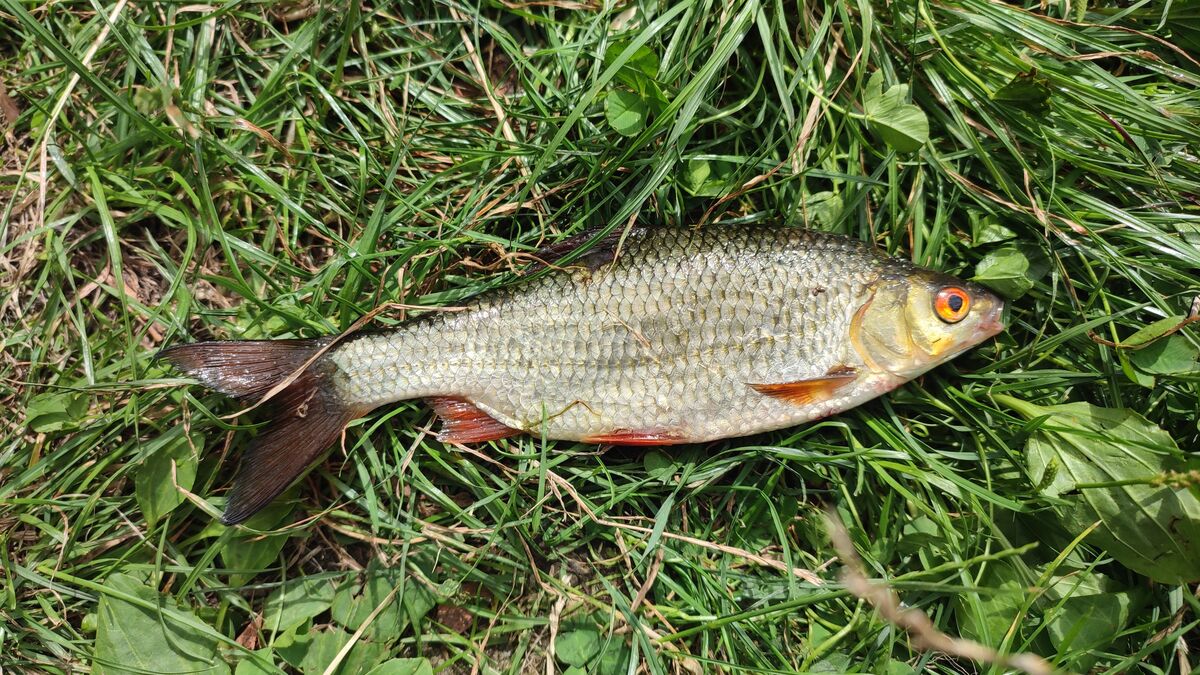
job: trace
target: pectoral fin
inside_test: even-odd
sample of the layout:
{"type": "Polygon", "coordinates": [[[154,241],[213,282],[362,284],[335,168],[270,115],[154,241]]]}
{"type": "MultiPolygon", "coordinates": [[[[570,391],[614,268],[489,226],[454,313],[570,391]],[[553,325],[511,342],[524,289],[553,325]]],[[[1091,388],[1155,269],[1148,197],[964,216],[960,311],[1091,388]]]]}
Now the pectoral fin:
{"type": "Polygon", "coordinates": [[[757,384],[753,383],[749,384],[754,390],[764,395],[783,400],[802,406],[814,404],[834,398],[841,389],[857,379],[857,369],[844,366],[832,368],[827,375],[815,378],[781,383],[757,384]]]}
{"type": "Polygon", "coordinates": [[[433,397],[428,400],[436,413],[442,419],[442,426],[437,439],[444,442],[461,443],[477,443],[500,439],[520,434],[520,430],[507,426],[489,415],[466,399],[454,397],[433,397]]]}

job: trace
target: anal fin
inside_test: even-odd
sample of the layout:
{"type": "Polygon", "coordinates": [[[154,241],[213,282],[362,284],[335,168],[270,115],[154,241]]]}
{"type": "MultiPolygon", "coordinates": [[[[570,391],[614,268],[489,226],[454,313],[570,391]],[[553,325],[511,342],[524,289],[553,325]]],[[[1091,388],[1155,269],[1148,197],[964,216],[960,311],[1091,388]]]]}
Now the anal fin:
{"type": "Polygon", "coordinates": [[[523,432],[506,425],[492,417],[467,400],[459,397],[432,397],[427,400],[442,421],[442,427],[437,437],[439,441],[455,443],[478,443],[510,437],[523,432]]]}
{"type": "Polygon", "coordinates": [[[619,429],[608,432],[589,436],[582,439],[584,443],[606,444],[628,446],[649,446],[672,445],[687,443],[688,439],[676,432],[660,429],[619,429]]]}
{"type": "Polygon", "coordinates": [[[846,366],[833,367],[825,376],[782,383],[752,383],[748,385],[761,394],[786,401],[793,404],[803,406],[810,405],[831,399],[837,395],[838,391],[857,379],[857,369],[846,366]]]}

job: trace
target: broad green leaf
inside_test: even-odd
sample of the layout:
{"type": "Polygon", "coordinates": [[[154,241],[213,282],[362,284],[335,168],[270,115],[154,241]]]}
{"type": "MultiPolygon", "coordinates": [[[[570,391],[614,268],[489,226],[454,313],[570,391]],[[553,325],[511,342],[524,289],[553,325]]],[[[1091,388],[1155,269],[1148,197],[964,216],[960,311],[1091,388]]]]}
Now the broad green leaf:
{"type": "Polygon", "coordinates": [[[30,429],[37,433],[46,433],[77,427],[89,408],[88,395],[75,392],[54,391],[40,394],[32,398],[26,408],[26,420],[30,429]]]}
{"type": "Polygon", "coordinates": [[[280,633],[296,627],[329,609],[333,601],[335,589],[334,579],[326,578],[302,577],[287,582],[268,597],[264,607],[263,628],[275,632],[280,633]]]}
{"type": "Polygon", "coordinates": [[[897,551],[909,554],[916,553],[926,548],[943,546],[946,542],[945,535],[932,519],[924,515],[920,515],[906,521],[901,531],[903,535],[896,543],[897,551]]]}
{"type": "Polygon", "coordinates": [[[1172,335],[1159,340],[1144,348],[1131,352],[1129,356],[1131,362],[1138,368],[1148,373],[1163,375],[1177,375],[1197,371],[1200,352],[1187,338],[1181,335],[1172,335]]]}
{"type": "Polygon", "coordinates": [[[238,570],[238,572],[230,575],[231,583],[244,583],[254,576],[269,568],[276,560],[287,539],[287,535],[275,534],[257,538],[247,537],[239,537],[226,543],[220,554],[223,566],[231,570],[238,570]]]}
{"type": "Polygon", "coordinates": [[[614,636],[603,648],[602,652],[590,670],[593,675],[625,675],[629,670],[631,650],[624,642],[614,636]]]}
{"type": "Polygon", "coordinates": [[[1160,338],[1168,332],[1178,326],[1188,318],[1184,315],[1173,315],[1157,320],[1146,325],[1124,340],[1122,344],[1127,347],[1138,347],[1160,338]]]}
{"type": "Polygon", "coordinates": [[[889,660],[883,670],[883,675],[916,675],[918,672],[912,665],[900,660],[889,660]]]}
{"type": "Polygon", "coordinates": [[[859,672],[853,667],[853,660],[849,655],[839,652],[830,654],[811,665],[808,672],[815,673],[840,673],[859,672]]]}
{"type": "Polygon", "coordinates": [[[370,671],[367,675],[434,675],[431,663],[427,658],[397,658],[383,662],[370,671]]]}
{"type": "Polygon", "coordinates": [[[1002,247],[988,254],[977,265],[973,280],[990,288],[1008,299],[1016,299],[1026,294],[1049,270],[1049,261],[1039,248],[1030,244],[1021,243],[1002,247]]]}
{"type": "Polygon", "coordinates": [[[350,631],[356,631],[374,610],[383,603],[387,603],[367,628],[364,634],[377,639],[389,639],[400,635],[407,626],[423,617],[436,603],[434,596],[420,581],[410,576],[406,580],[403,568],[381,568],[373,564],[362,576],[356,575],[339,586],[332,602],[331,613],[334,621],[350,631]],[[403,595],[389,597],[403,582],[403,595]]]}
{"type": "Polygon", "coordinates": [[[999,648],[1026,599],[1026,584],[1022,580],[1018,568],[1010,562],[1001,560],[989,563],[986,571],[979,583],[981,590],[977,595],[960,594],[955,599],[954,605],[963,637],[972,639],[994,648],[999,648]]]}
{"type": "Polygon", "coordinates": [[[177,607],[172,598],[162,596],[154,589],[128,575],[117,573],[107,577],[104,585],[114,593],[102,595],[99,605],[99,617],[92,668],[99,675],[116,675],[154,673],[188,673],[192,675],[222,675],[230,673],[230,668],[220,657],[216,637],[202,632],[200,621],[192,614],[177,607]],[[116,595],[135,597],[140,603],[130,602],[116,595]]]}
{"type": "MultiPolygon", "coordinates": [[[[245,532],[236,535],[224,544],[219,554],[224,568],[240,571],[230,575],[230,584],[244,583],[257,574],[269,567],[277,558],[280,551],[288,538],[286,534],[259,535],[252,532],[245,532]]],[[[281,497],[246,521],[245,526],[251,530],[258,531],[269,530],[279,525],[294,507],[291,501],[281,497]]]]}
{"type": "Polygon", "coordinates": [[[635,136],[645,128],[647,113],[647,106],[642,97],[636,92],[624,89],[612,89],[607,95],[605,101],[606,118],[610,126],[621,135],[629,137],[635,136]]]}
{"type": "Polygon", "coordinates": [[[730,190],[735,168],[728,162],[699,159],[691,159],[687,163],[682,182],[683,187],[690,195],[697,196],[716,197],[724,194],[730,190]]]}
{"type": "Polygon", "coordinates": [[[1175,315],[1163,318],[1146,325],[1124,340],[1122,345],[1132,348],[1119,350],[1118,355],[1123,371],[1130,380],[1144,387],[1154,388],[1156,381],[1152,374],[1172,375],[1189,372],[1196,369],[1196,356],[1190,344],[1184,339],[1182,344],[1177,343],[1173,345],[1163,344],[1167,340],[1162,339],[1166,333],[1178,327],[1187,317],[1183,315],[1175,315]]]}
{"type": "MultiPolygon", "coordinates": [[[[635,93],[645,110],[644,115],[661,113],[669,103],[660,83],[656,80],[659,69],[659,57],[650,47],[643,45],[635,50],[630,58],[624,62],[616,74],[615,81],[635,93]]],[[[629,43],[624,41],[612,45],[605,51],[604,64],[607,67],[616,62],[629,43]]],[[[628,135],[639,133],[640,129],[628,135]]]]}
{"type": "Polygon", "coordinates": [[[1085,570],[1064,576],[1052,577],[1041,602],[1044,606],[1043,620],[1049,637],[1060,653],[1071,652],[1081,654],[1070,663],[1071,667],[1084,671],[1090,670],[1097,657],[1087,652],[1110,645],[1113,636],[1123,631],[1133,613],[1141,603],[1140,597],[1130,590],[1122,588],[1106,576],[1085,570]]]}
{"type": "MultiPolygon", "coordinates": [[[[298,667],[302,673],[323,674],[352,636],[351,633],[335,628],[315,632],[298,667]]],[[[376,666],[385,656],[385,644],[369,641],[364,638],[358,640],[333,672],[337,675],[358,675],[368,672],[376,666]]]]}
{"type": "Polygon", "coordinates": [[[274,665],[273,649],[263,648],[243,657],[237,664],[234,670],[234,675],[273,675],[280,674],[284,671],[274,665]]]}
{"type": "Polygon", "coordinates": [[[1197,371],[1200,352],[1185,336],[1176,334],[1163,337],[1166,333],[1177,327],[1188,318],[1183,315],[1176,315],[1160,319],[1145,326],[1123,341],[1124,345],[1133,348],[1126,351],[1130,362],[1144,372],[1161,375],[1173,375],[1197,371]]]}
{"type": "Polygon", "coordinates": [[[842,198],[838,193],[830,191],[821,191],[808,196],[806,207],[814,220],[819,224],[828,227],[832,227],[840,221],[844,210],[844,203],[842,198]]]}
{"type": "Polygon", "coordinates": [[[1052,92],[1049,81],[1038,74],[1036,68],[1024,73],[1020,73],[993,94],[991,98],[997,102],[1030,112],[1041,112],[1047,110],[1049,106],[1049,99],[1052,92]]]}
{"type": "Polygon", "coordinates": [[[671,478],[676,472],[678,468],[677,464],[671,457],[660,451],[655,450],[647,453],[643,459],[644,470],[649,477],[665,482],[671,478]]]}
{"type": "Polygon", "coordinates": [[[299,668],[314,640],[316,633],[303,626],[301,630],[293,629],[278,635],[273,645],[277,654],[288,664],[295,668],[299,668]]]}
{"type": "Polygon", "coordinates": [[[906,101],[908,94],[908,86],[903,84],[894,85],[883,91],[883,71],[876,71],[869,79],[864,92],[862,104],[869,128],[890,146],[900,152],[912,152],[918,150],[929,138],[929,127],[927,117],[920,108],[906,101]]]}
{"type": "Polygon", "coordinates": [[[583,667],[601,651],[601,639],[597,630],[589,628],[580,628],[560,633],[557,637],[555,644],[555,654],[560,661],[572,666],[583,667]]]}
{"type": "Polygon", "coordinates": [[[1131,410],[1104,408],[1081,402],[1042,407],[1001,394],[993,398],[1030,420],[1046,418],[1026,443],[1026,459],[1033,482],[1047,495],[1065,500],[1067,505],[1056,510],[1063,525],[1071,534],[1078,534],[1099,520],[1100,525],[1088,539],[1107,550],[1115,559],[1135,571],[1161,583],[1181,583],[1200,579],[1200,500],[1187,489],[1153,483],[1166,472],[1186,468],[1178,448],[1169,434],[1131,410]],[[1120,485],[1109,485],[1128,481],[1146,481],[1120,485]]]}
{"type": "Polygon", "coordinates": [[[1130,381],[1141,386],[1152,390],[1156,384],[1156,378],[1152,375],[1146,373],[1136,369],[1130,360],[1128,350],[1122,350],[1118,352],[1118,360],[1122,371],[1130,381]]]}
{"type": "Polygon", "coordinates": [[[998,222],[993,216],[971,212],[967,215],[971,223],[971,229],[972,233],[971,246],[974,247],[1016,239],[1016,233],[998,222]]]}
{"type": "Polygon", "coordinates": [[[134,479],[136,499],[148,523],[152,527],[162,517],[185,501],[184,494],[175,486],[190,491],[194,483],[198,462],[203,450],[203,436],[199,434],[188,436],[181,434],[148,456],[138,469],[134,479]]]}
{"type": "MultiPolygon", "coordinates": [[[[617,74],[620,79],[640,77],[652,79],[656,78],[659,70],[660,60],[657,54],[648,46],[642,45],[635,50],[631,57],[622,64],[621,69],[617,74]]],[[[626,40],[611,45],[605,50],[604,63],[606,67],[616,62],[622,53],[630,44],[626,40]]],[[[631,82],[627,82],[631,87],[638,88],[631,82]]]]}

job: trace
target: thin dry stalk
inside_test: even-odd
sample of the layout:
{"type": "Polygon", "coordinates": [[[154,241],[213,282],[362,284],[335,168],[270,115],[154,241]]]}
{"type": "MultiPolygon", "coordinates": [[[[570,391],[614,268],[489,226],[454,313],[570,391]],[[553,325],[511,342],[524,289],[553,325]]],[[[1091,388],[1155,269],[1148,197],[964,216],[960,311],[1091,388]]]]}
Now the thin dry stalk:
{"type": "Polygon", "coordinates": [[[870,604],[884,620],[903,630],[910,636],[913,645],[917,650],[938,652],[954,657],[1019,669],[1031,675],[1051,675],[1057,671],[1041,657],[1030,653],[1004,654],[972,640],[953,637],[939,630],[924,612],[918,609],[902,606],[896,593],[886,583],[872,583],[868,579],[845,526],[835,514],[827,513],[827,529],[835,549],[843,563],[841,581],[848,592],[870,604]]]}

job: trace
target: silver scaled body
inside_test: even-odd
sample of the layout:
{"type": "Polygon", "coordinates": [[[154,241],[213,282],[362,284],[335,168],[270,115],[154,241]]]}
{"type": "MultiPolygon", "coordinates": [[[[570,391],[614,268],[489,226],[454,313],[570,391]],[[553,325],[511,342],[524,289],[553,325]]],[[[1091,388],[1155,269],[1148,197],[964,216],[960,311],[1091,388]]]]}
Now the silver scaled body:
{"type": "Polygon", "coordinates": [[[879,255],[865,244],[839,236],[781,227],[777,228],[636,229],[628,233],[613,259],[593,269],[570,268],[479,297],[462,311],[428,314],[391,332],[354,337],[331,351],[337,395],[345,403],[367,408],[402,399],[449,396],[465,399],[509,427],[552,439],[583,440],[622,431],[659,433],[680,442],[697,442],[783,428],[845,410],[899,385],[904,379],[872,370],[855,348],[850,335],[852,320],[882,275],[904,273],[911,265],[879,255]],[[847,367],[862,374],[833,397],[806,405],[760,393],[750,385],[805,381],[847,367]]]}

